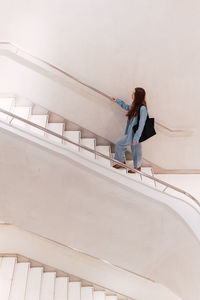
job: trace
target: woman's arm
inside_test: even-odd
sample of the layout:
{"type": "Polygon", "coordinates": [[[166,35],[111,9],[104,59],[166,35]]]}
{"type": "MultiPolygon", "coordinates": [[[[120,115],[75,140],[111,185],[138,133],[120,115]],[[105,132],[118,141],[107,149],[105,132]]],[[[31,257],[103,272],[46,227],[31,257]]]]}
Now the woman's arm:
{"type": "Polygon", "coordinates": [[[134,135],[133,139],[133,143],[138,143],[141,136],[142,132],[143,131],[147,116],[147,108],[145,106],[141,106],[140,111],[140,116],[139,125],[137,130],[134,135]]]}
{"type": "Polygon", "coordinates": [[[118,98],[113,98],[114,101],[121,106],[124,110],[129,111],[130,107],[131,106],[127,104],[122,100],[121,100],[118,98]]]}

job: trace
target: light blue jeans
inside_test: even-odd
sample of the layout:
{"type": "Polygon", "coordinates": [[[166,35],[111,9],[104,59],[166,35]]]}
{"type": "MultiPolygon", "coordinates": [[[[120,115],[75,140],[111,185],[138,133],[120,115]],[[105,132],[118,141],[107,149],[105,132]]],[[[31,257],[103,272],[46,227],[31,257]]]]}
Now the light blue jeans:
{"type": "MultiPolygon", "coordinates": [[[[125,160],[125,152],[130,144],[128,141],[128,136],[126,135],[124,135],[121,139],[117,141],[116,146],[114,159],[119,161],[123,163],[125,160]]],[[[131,149],[132,153],[133,161],[134,168],[137,168],[141,166],[142,162],[142,147],[141,143],[139,143],[135,145],[131,145],[131,149]]]]}

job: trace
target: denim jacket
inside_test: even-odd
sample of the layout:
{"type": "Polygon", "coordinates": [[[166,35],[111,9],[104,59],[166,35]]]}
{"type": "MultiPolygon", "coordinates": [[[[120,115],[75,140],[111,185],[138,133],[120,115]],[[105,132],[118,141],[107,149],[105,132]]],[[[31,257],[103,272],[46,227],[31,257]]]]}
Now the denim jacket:
{"type": "MultiPolygon", "coordinates": [[[[135,117],[130,120],[128,118],[125,131],[125,135],[128,135],[129,143],[131,144],[134,142],[139,143],[139,140],[141,136],[146,120],[148,112],[146,106],[142,105],[140,108],[140,116],[139,125],[137,130],[134,134],[133,127],[137,124],[138,118],[138,116],[133,116],[135,117]]],[[[129,111],[131,105],[126,104],[124,101],[117,98],[116,101],[116,103],[120,105],[124,110],[129,111]]]]}

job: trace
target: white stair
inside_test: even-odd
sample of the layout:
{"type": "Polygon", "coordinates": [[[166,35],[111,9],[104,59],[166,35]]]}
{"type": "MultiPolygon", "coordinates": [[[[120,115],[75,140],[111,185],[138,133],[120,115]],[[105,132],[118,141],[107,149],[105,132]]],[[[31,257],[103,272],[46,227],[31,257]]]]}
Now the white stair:
{"type": "MultiPolygon", "coordinates": [[[[60,135],[63,135],[64,131],[64,123],[48,123],[47,125],[47,129],[48,129],[60,135]]],[[[47,138],[52,141],[59,143],[62,143],[62,139],[61,139],[50,134],[47,134],[47,138]]]]}
{"type": "Polygon", "coordinates": [[[54,300],[67,300],[68,294],[68,278],[66,277],[58,277],[57,279],[56,277],[55,286],[55,295],[54,300]]]}
{"type": "MultiPolygon", "coordinates": [[[[33,122],[33,123],[45,128],[46,128],[48,121],[48,115],[30,115],[29,117],[29,121],[33,122]]],[[[44,136],[45,134],[45,132],[41,130],[34,127],[35,126],[28,125],[28,129],[33,132],[39,135],[44,136]]]]}
{"type": "MultiPolygon", "coordinates": [[[[96,138],[81,138],[81,132],[77,130],[71,131],[65,130],[65,124],[56,122],[48,123],[48,115],[43,114],[39,115],[31,115],[32,107],[28,106],[15,106],[15,98],[9,97],[7,98],[0,98],[0,108],[10,111],[15,114],[40,126],[48,129],[62,136],[63,136],[76,143],[97,151],[109,157],[114,157],[114,153],[111,153],[110,146],[106,146],[100,145],[96,146],[96,138]]],[[[157,183],[151,179],[148,178],[137,173],[127,173],[125,168],[116,169],[112,168],[113,163],[108,160],[88,151],[63,140],[63,139],[56,137],[32,126],[18,120],[12,118],[0,113],[0,119],[8,121],[13,125],[19,126],[28,130],[33,134],[36,134],[46,138],[56,143],[61,144],[67,148],[74,151],[78,151],[82,154],[84,154],[87,158],[96,159],[98,162],[106,167],[111,168],[115,172],[129,177],[133,179],[149,185],[155,188],[160,189],[165,187],[157,183]]],[[[142,167],[143,172],[152,176],[152,168],[142,167]]],[[[126,161],[127,165],[133,166],[133,161],[126,161]]],[[[58,120],[58,118],[54,118],[54,120],[58,120]]],[[[172,195],[175,191],[171,191],[172,195]]]]}
{"type": "Polygon", "coordinates": [[[94,294],[94,300],[106,300],[105,297],[106,299],[106,295],[104,291],[95,291],[94,294]]]}
{"type": "MultiPolygon", "coordinates": [[[[110,146],[98,146],[100,145],[96,146],[96,151],[97,151],[105,155],[110,157],[110,146]]],[[[96,157],[97,161],[101,162],[104,165],[110,167],[111,165],[110,161],[97,155],[96,157]]]]}
{"type": "Polygon", "coordinates": [[[94,291],[94,286],[81,286],[81,281],[74,282],[70,282],[68,277],[56,277],[56,272],[43,272],[43,267],[30,267],[30,262],[23,262],[17,263],[17,257],[0,257],[0,300],[117,300],[117,295],[111,295],[113,296],[106,295],[106,291],[94,291]]]}
{"type": "Polygon", "coordinates": [[[15,266],[12,284],[11,286],[11,290],[9,298],[9,300],[24,300],[25,298],[25,294],[27,281],[28,273],[30,265],[29,263],[16,263],[15,266]]]}
{"type": "MultiPolygon", "coordinates": [[[[151,186],[155,187],[155,182],[149,178],[144,176],[142,176],[142,182],[151,186]]],[[[141,171],[151,176],[153,176],[152,169],[151,167],[143,167],[142,166],[141,171]]]]}
{"type": "Polygon", "coordinates": [[[81,287],[81,300],[93,300],[93,294],[94,288],[92,287],[81,287]]]}
{"type": "Polygon", "coordinates": [[[16,257],[3,257],[2,259],[1,257],[0,270],[0,299],[3,300],[9,300],[9,296],[11,288],[12,279],[13,277],[15,264],[17,260],[16,257]]]}
{"type": "MultiPolygon", "coordinates": [[[[115,163],[111,162],[111,167],[113,171],[123,175],[124,175],[128,174],[126,173],[126,169],[124,168],[117,169],[113,168],[113,165],[115,165],[115,163]]],[[[115,153],[111,153],[110,157],[114,159],[114,157],[115,153]]]]}
{"type": "MultiPolygon", "coordinates": [[[[29,116],[31,113],[32,108],[30,107],[20,107],[20,106],[18,107],[16,106],[12,108],[12,113],[24,119],[28,120],[29,116]]],[[[22,121],[15,119],[13,119],[11,123],[12,123],[12,125],[18,126],[23,128],[27,128],[27,124],[22,121]]]]}
{"type": "Polygon", "coordinates": [[[43,273],[42,280],[41,289],[40,300],[54,300],[55,283],[56,273],[54,272],[45,272],[47,273],[43,273]]]}
{"type": "Polygon", "coordinates": [[[79,282],[69,282],[68,289],[68,300],[81,300],[81,283],[79,282]]]}
{"type": "MultiPolygon", "coordinates": [[[[64,131],[64,137],[65,137],[74,142],[78,144],[80,144],[80,142],[81,132],[79,131],[64,131]]],[[[65,144],[67,148],[77,151],[79,151],[79,147],[76,146],[66,141],[64,141],[64,146],[65,144]]]]}
{"type": "MultiPolygon", "coordinates": [[[[92,138],[81,138],[80,143],[80,144],[92,149],[95,150],[96,146],[96,139],[92,138]]],[[[95,154],[84,149],[80,148],[80,152],[87,156],[87,157],[91,158],[95,158],[95,154]]]]}
{"type": "MultiPolygon", "coordinates": [[[[12,108],[15,104],[15,98],[0,98],[0,108],[6,111],[11,112],[12,108]]],[[[9,122],[7,121],[11,121],[9,120],[12,118],[7,115],[3,113],[0,113],[0,120],[3,120],[9,122]]]]}
{"type": "Polygon", "coordinates": [[[41,267],[33,267],[35,268],[30,268],[29,271],[27,281],[27,286],[26,291],[25,300],[40,300],[41,278],[42,280],[43,268],[41,267]]]}
{"type": "MultiPolygon", "coordinates": [[[[149,185],[155,187],[154,182],[154,181],[146,177],[141,175],[138,173],[129,173],[126,175],[134,179],[149,185]]],[[[141,172],[145,173],[149,175],[153,176],[152,169],[151,167],[141,167],[141,172]]],[[[133,168],[133,162],[132,160],[128,160],[127,159],[126,164],[132,168],[133,168]]]]}

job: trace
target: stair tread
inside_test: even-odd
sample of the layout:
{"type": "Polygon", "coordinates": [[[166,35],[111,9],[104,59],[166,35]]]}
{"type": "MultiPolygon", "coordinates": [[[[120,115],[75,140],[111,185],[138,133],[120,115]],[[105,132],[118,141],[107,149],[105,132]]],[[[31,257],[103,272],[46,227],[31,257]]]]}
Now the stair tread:
{"type": "Polygon", "coordinates": [[[81,283],[79,282],[69,282],[68,289],[68,300],[80,300],[81,298],[81,283]]]}
{"type": "MultiPolygon", "coordinates": [[[[48,115],[30,115],[29,117],[29,121],[33,122],[33,123],[45,128],[46,128],[48,120],[48,115]]],[[[43,136],[45,135],[45,132],[39,129],[34,127],[35,126],[28,125],[28,127],[31,131],[43,136]]]]}
{"type": "Polygon", "coordinates": [[[106,155],[110,155],[110,146],[106,146],[104,145],[105,146],[98,145],[97,147],[96,145],[96,150],[101,153],[106,155]]]}
{"type": "MultiPolygon", "coordinates": [[[[80,144],[92,149],[95,150],[96,144],[96,139],[92,138],[81,138],[80,140],[80,144]]],[[[80,148],[80,152],[87,156],[87,157],[94,158],[95,158],[95,154],[86,150],[87,149],[80,148]]]]}
{"type": "Polygon", "coordinates": [[[0,108],[1,108],[7,111],[10,111],[11,107],[13,106],[15,102],[15,98],[11,97],[7,98],[0,98],[0,108]]]}
{"type": "Polygon", "coordinates": [[[23,300],[25,299],[25,295],[27,279],[30,263],[16,263],[15,266],[12,284],[11,283],[11,288],[9,300],[23,300]]]}
{"type": "Polygon", "coordinates": [[[55,295],[54,300],[66,300],[68,295],[68,284],[69,278],[67,277],[57,277],[55,283],[55,295]]]}
{"type": "Polygon", "coordinates": [[[48,129],[53,131],[57,133],[62,132],[63,132],[64,127],[64,123],[48,123],[47,125],[48,129]]]}
{"type": "Polygon", "coordinates": [[[11,285],[14,272],[14,269],[16,261],[16,257],[4,257],[1,259],[0,272],[0,299],[8,300],[11,288],[11,285]]]}
{"type": "Polygon", "coordinates": [[[94,291],[93,287],[81,287],[81,300],[93,300],[93,289],[94,291]]]}
{"type": "MultiPolygon", "coordinates": [[[[96,150],[101,153],[105,155],[110,157],[110,146],[108,146],[102,145],[104,146],[99,145],[97,147],[96,145],[96,150]]],[[[105,166],[110,167],[111,165],[111,164],[110,160],[104,158],[100,156],[96,155],[96,159],[102,164],[105,166]]]]}
{"type": "Polygon", "coordinates": [[[105,296],[106,296],[104,291],[94,291],[94,300],[105,300],[105,296]]]}
{"type": "Polygon", "coordinates": [[[80,131],[64,131],[64,136],[77,137],[79,137],[81,133],[80,131]]]}
{"type": "MultiPolygon", "coordinates": [[[[12,109],[12,113],[26,120],[28,120],[29,117],[31,113],[32,107],[19,107],[21,106],[17,107],[15,105],[12,109]]],[[[27,124],[22,121],[21,121],[17,119],[13,119],[11,123],[12,123],[12,125],[18,126],[23,128],[27,128],[27,124]]]]}
{"type": "Polygon", "coordinates": [[[45,272],[44,274],[43,272],[41,287],[40,300],[54,300],[54,296],[55,284],[56,273],[54,272],[45,272]]]}
{"type": "MultiPolygon", "coordinates": [[[[11,112],[13,105],[14,107],[15,102],[15,98],[0,98],[0,108],[6,111],[11,112]]],[[[3,113],[0,113],[0,119],[2,120],[9,121],[11,117],[10,117],[7,115],[3,113]]]]}
{"type": "Polygon", "coordinates": [[[14,269],[16,261],[16,257],[3,257],[1,261],[0,270],[0,279],[9,280],[11,280],[13,276],[14,269]]]}
{"type": "MultiPolygon", "coordinates": [[[[80,143],[80,138],[81,132],[79,131],[64,131],[64,136],[70,140],[78,144],[80,143]]],[[[65,141],[64,140],[64,145],[68,146],[67,147],[67,148],[72,149],[78,151],[79,151],[79,146],[74,145],[69,142],[65,141]]]]}
{"type": "Polygon", "coordinates": [[[46,124],[48,117],[48,115],[30,115],[29,118],[30,121],[43,127],[46,127],[47,123],[46,124]]]}
{"type": "Polygon", "coordinates": [[[94,149],[95,145],[95,142],[96,140],[92,138],[81,138],[80,140],[81,144],[93,149],[94,149]]]}
{"type": "Polygon", "coordinates": [[[16,115],[24,118],[28,118],[29,115],[32,109],[32,107],[28,107],[14,106],[12,110],[12,113],[16,115]]]}
{"type": "MultiPolygon", "coordinates": [[[[64,129],[64,123],[48,123],[47,125],[47,129],[48,129],[60,135],[63,135],[64,129]]],[[[47,137],[51,140],[59,143],[62,143],[62,139],[59,138],[47,133],[47,137]]]]}
{"type": "Polygon", "coordinates": [[[42,277],[43,269],[42,267],[33,267],[35,268],[30,268],[28,275],[27,281],[27,285],[26,292],[25,300],[40,300],[40,295],[41,281],[42,277]]]}

